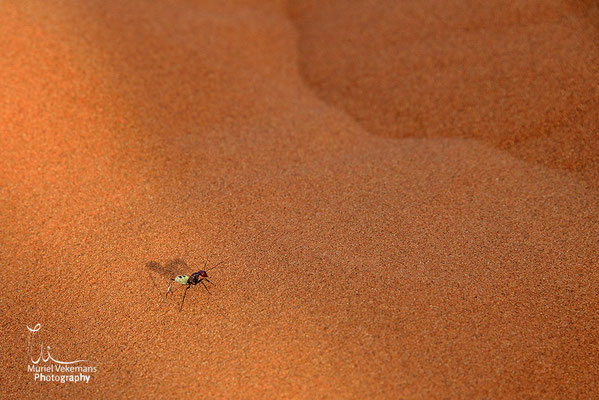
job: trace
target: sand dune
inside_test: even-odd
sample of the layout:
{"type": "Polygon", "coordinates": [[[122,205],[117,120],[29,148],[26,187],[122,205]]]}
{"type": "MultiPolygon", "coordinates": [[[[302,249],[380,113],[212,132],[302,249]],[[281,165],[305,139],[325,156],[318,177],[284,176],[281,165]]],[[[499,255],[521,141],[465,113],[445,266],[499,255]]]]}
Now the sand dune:
{"type": "Polygon", "coordinates": [[[329,2],[323,7],[321,1],[291,2],[290,10],[299,31],[299,62],[303,75],[320,97],[346,111],[363,125],[369,132],[389,137],[472,137],[526,160],[555,168],[576,171],[594,185],[599,181],[599,148],[597,111],[599,107],[599,49],[598,45],[599,9],[594,1],[543,1],[520,2],[505,1],[405,2],[385,1],[329,2]]]}
{"type": "Polygon", "coordinates": [[[1,304],[3,341],[1,383],[2,398],[593,398],[599,394],[597,367],[598,285],[598,88],[597,6],[592,2],[351,2],[174,1],[55,1],[2,2],[0,11],[0,191],[0,253],[6,282],[1,304]],[[50,345],[56,360],[88,359],[97,369],[88,383],[36,382],[29,371],[28,329],[41,323],[36,344],[50,345]],[[190,288],[181,312],[182,285],[165,299],[169,273],[192,273],[205,263],[224,263],[208,273],[215,285],[208,294],[201,284],[190,288]]]}

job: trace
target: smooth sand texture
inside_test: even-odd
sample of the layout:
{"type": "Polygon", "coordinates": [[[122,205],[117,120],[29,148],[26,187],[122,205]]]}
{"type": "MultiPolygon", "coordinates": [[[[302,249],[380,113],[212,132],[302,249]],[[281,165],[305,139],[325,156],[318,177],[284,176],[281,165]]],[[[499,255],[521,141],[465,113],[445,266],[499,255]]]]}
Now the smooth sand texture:
{"type": "Polygon", "coordinates": [[[599,396],[599,298],[598,96],[599,90],[597,5],[593,2],[463,2],[315,2],[210,1],[30,1],[0,2],[0,256],[3,274],[0,397],[17,398],[212,398],[593,398],[599,396]],[[89,384],[39,383],[27,371],[27,328],[42,323],[41,337],[58,360],[91,359],[98,367],[89,384]],[[178,311],[183,287],[164,300],[168,279],[146,265],[181,258],[196,270],[206,259],[225,263],[208,274],[216,285],[209,294],[200,286],[190,288],[182,313],[178,311]]]}

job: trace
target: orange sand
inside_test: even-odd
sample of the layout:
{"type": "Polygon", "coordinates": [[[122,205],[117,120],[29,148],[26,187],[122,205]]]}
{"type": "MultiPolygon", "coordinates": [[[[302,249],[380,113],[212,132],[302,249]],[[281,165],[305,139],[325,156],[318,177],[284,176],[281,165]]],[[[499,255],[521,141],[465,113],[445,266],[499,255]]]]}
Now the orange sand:
{"type": "Polygon", "coordinates": [[[599,396],[599,255],[599,7],[595,1],[311,1],[137,1],[15,0],[0,3],[0,253],[3,275],[0,398],[426,398],[591,398],[599,396]],[[89,384],[35,383],[27,369],[27,327],[42,323],[41,336],[56,359],[90,359],[98,367],[89,384]],[[216,285],[209,294],[200,286],[190,288],[182,313],[178,309],[183,287],[164,301],[167,279],[145,265],[181,258],[195,270],[209,255],[211,263],[226,262],[208,274],[216,285]]]}

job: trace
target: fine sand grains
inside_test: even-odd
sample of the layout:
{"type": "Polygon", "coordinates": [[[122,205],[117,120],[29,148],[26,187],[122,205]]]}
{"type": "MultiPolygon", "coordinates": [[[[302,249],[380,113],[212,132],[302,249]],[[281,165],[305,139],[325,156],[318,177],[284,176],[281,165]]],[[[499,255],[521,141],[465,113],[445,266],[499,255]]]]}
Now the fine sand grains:
{"type": "Polygon", "coordinates": [[[597,398],[598,259],[597,126],[597,34],[592,2],[457,2],[297,3],[250,1],[30,1],[0,2],[0,254],[3,276],[0,398],[597,398]],[[97,367],[88,384],[39,383],[28,373],[27,328],[41,323],[38,339],[60,360],[87,359],[97,367]],[[217,286],[210,290],[190,290],[180,313],[181,286],[174,288],[175,296],[164,297],[169,278],[146,266],[182,259],[193,273],[207,259],[224,263],[209,274],[217,286]]]}

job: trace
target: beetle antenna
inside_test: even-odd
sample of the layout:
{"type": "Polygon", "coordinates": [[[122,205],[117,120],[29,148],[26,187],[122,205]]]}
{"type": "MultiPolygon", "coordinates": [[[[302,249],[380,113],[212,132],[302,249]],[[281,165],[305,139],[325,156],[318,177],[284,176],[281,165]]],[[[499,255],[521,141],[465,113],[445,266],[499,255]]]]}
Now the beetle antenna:
{"type": "Polygon", "coordinates": [[[222,261],[220,262],[214,266],[206,270],[206,271],[216,268],[225,261],[222,261]]]}

